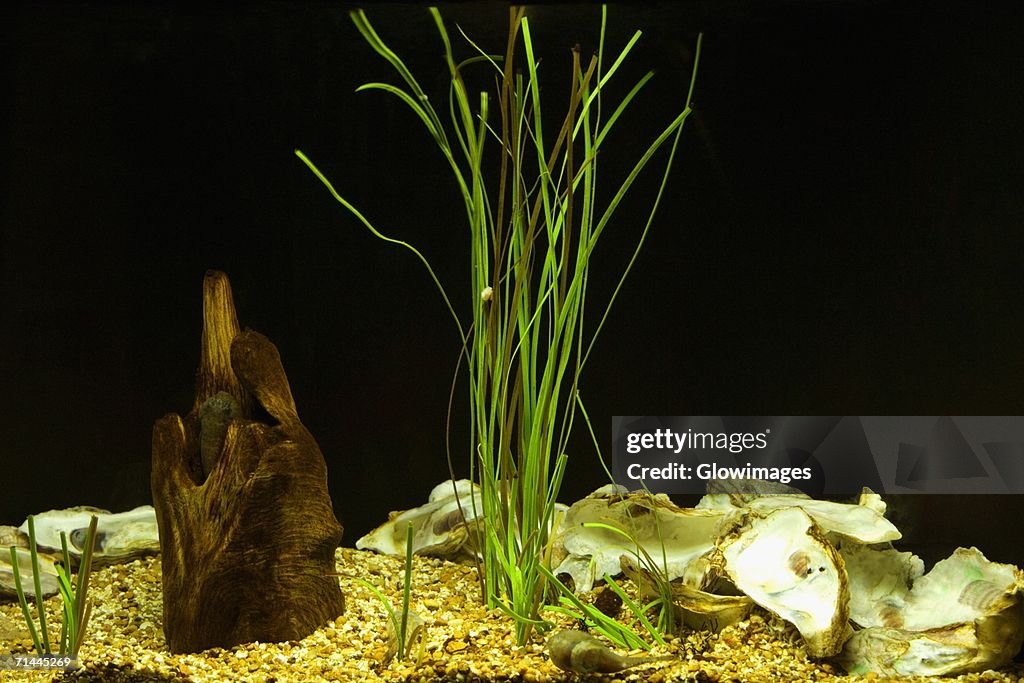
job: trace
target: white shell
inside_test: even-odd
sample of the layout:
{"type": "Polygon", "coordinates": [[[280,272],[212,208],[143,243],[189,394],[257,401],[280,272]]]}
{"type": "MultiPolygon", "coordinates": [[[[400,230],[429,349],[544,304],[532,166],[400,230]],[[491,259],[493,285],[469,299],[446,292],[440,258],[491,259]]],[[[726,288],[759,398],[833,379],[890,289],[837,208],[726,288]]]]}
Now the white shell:
{"type": "Polygon", "coordinates": [[[385,554],[403,556],[406,552],[406,539],[408,524],[413,526],[413,554],[434,555],[445,557],[457,557],[469,539],[469,531],[467,523],[477,518],[480,508],[479,487],[466,479],[454,481],[446,481],[434,487],[425,505],[409,510],[390,513],[388,521],[356,541],[356,549],[371,550],[385,554]]]}
{"type": "Polygon", "coordinates": [[[903,625],[902,613],[907,595],[913,582],[924,573],[924,565],[920,558],[908,552],[900,552],[891,548],[877,549],[858,544],[845,544],[840,551],[848,573],[851,597],[850,610],[851,621],[862,629],[875,626],[898,627],[903,625]]]}
{"type": "Polygon", "coordinates": [[[902,536],[898,529],[884,517],[885,505],[877,495],[866,490],[861,495],[859,504],[848,504],[813,499],[803,495],[746,495],[742,497],[736,495],[714,494],[705,495],[697,505],[698,509],[737,510],[753,510],[763,515],[773,511],[799,506],[809,514],[822,529],[866,543],[878,543],[896,540],[902,536]]]}
{"type": "Polygon", "coordinates": [[[795,625],[803,637],[809,654],[814,657],[825,657],[837,654],[848,632],[849,592],[845,567],[837,550],[826,540],[822,531],[802,508],[790,506],[774,511],[763,517],[752,515],[748,524],[727,537],[719,544],[728,574],[736,586],[757,603],[795,625]]]}
{"type": "Polygon", "coordinates": [[[865,622],[877,624],[854,633],[837,660],[851,674],[873,673],[889,676],[923,675],[927,676],[956,675],[1001,667],[1010,662],[1024,642],[1024,575],[1018,567],[990,562],[979,550],[959,548],[948,558],[937,563],[929,573],[917,578],[913,576],[917,563],[896,560],[892,554],[876,564],[898,569],[900,561],[912,568],[904,574],[914,581],[909,589],[898,582],[887,596],[880,598],[886,606],[882,614],[860,616],[865,622]]]}
{"type": "Polygon", "coordinates": [[[817,525],[823,530],[855,539],[863,543],[880,543],[899,539],[902,535],[894,525],[875,509],[862,505],[855,505],[812,499],[796,501],[778,496],[766,496],[753,501],[749,504],[749,508],[763,513],[793,507],[799,507],[812,517],[817,525]]]}
{"type": "Polygon", "coordinates": [[[652,496],[646,493],[624,493],[621,488],[603,487],[570,507],[553,541],[553,562],[555,574],[565,573],[571,575],[576,592],[587,592],[604,574],[615,575],[620,574],[620,556],[626,553],[635,553],[638,547],[629,539],[608,529],[587,527],[586,523],[603,523],[625,531],[660,565],[665,560],[669,580],[683,576],[692,562],[714,547],[715,541],[730,524],[732,513],[728,511],[688,509],[678,507],[662,494],[652,496]]]}
{"type": "MultiPolygon", "coordinates": [[[[101,509],[83,506],[64,510],[53,510],[33,515],[37,548],[53,553],[61,553],[60,531],[66,532],[69,555],[76,559],[81,556],[86,531],[90,523],[90,517],[94,515],[98,518],[96,543],[92,560],[98,564],[107,564],[127,561],[134,558],[159,552],[160,548],[155,511],[152,506],[141,506],[129,511],[115,514],[101,509]]],[[[27,534],[27,519],[18,529],[27,534]]]]}
{"type": "MultiPolygon", "coordinates": [[[[406,538],[408,526],[413,525],[413,553],[455,560],[469,559],[477,555],[477,520],[481,517],[482,507],[479,487],[467,479],[444,481],[433,488],[425,505],[405,511],[390,512],[388,521],[356,541],[356,549],[371,550],[389,555],[404,556],[406,552],[406,538]]],[[[555,504],[556,517],[567,509],[565,505],[555,504]]]]}

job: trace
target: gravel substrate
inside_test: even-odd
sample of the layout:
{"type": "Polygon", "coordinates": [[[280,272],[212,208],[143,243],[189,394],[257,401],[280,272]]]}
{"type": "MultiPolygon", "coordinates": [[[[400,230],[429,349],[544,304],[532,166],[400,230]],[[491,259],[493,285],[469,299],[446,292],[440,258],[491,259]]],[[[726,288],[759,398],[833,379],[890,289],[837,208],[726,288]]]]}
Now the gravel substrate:
{"type": "MultiPolygon", "coordinates": [[[[429,558],[415,558],[411,608],[426,621],[420,661],[380,663],[387,650],[387,615],[379,600],[357,578],[371,582],[396,604],[400,605],[404,560],[342,547],[337,553],[339,580],[346,597],[346,614],[302,640],[283,643],[252,643],[225,650],[219,648],[192,655],[168,654],[162,630],[160,565],[157,557],[94,571],[92,580],[93,616],[80,656],[81,669],[70,673],[0,672],[0,681],[12,681],[215,682],[231,681],[269,683],[340,681],[513,681],[536,682],[574,680],[549,662],[540,636],[522,648],[516,646],[511,618],[481,607],[475,569],[429,558]]],[[[755,613],[751,618],[714,635],[695,633],[655,649],[651,654],[677,656],[677,660],[649,664],[614,675],[592,676],[591,681],[711,682],[842,681],[849,683],[883,680],[874,676],[848,677],[829,664],[808,660],[794,629],[765,613],[755,613]]],[[[0,653],[31,651],[31,641],[17,602],[0,605],[0,653]]],[[[1024,664],[1007,670],[940,679],[914,678],[900,681],[1018,682],[1024,679],[1024,664]]],[[[47,600],[49,624],[59,626],[59,597],[47,600]]]]}

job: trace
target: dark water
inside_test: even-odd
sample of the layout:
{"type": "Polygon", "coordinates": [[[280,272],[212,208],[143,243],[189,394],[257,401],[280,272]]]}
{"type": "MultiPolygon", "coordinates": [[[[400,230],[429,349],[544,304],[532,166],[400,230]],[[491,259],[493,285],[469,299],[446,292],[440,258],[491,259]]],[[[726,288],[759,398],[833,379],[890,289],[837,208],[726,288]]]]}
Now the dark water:
{"type": "MultiPolygon", "coordinates": [[[[394,77],[357,35],[342,4],[260,2],[235,5],[18,2],[0,8],[0,98],[0,355],[4,370],[0,408],[0,455],[9,489],[0,498],[0,521],[17,524],[30,512],[82,503],[121,508],[148,501],[149,434],[154,418],[189,408],[199,343],[201,278],[208,267],[229,272],[241,322],[266,334],[279,346],[302,418],[322,446],[347,544],[395,510],[419,504],[445,473],[444,410],[459,346],[454,327],[421,265],[412,256],[373,239],[343,212],[291,153],[299,146],[382,228],[421,247],[464,312],[476,294],[465,287],[468,243],[456,192],[443,161],[412,115],[385,95],[352,93],[360,82],[394,77]]],[[[621,45],[635,27],[645,31],[628,75],[657,70],[641,105],[624,118],[603,165],[614,178],[681,104],[698,30],[706,34],[695,107],[658,221],[586,369],[581,391],[607,451],[614,414],[1022,414],[1024,290],[1020,277],[1023,161],[1020,14],[986,12],[965,1],[922,10],[898,2],[722,2],[613,5],[610,42],[621,45]]],[[[1020,498],[914,501],[908,514],[921,547],[977,545],[995,559],[1024,563],[1015,520],[1023,510],[1020,498]]],[[[435,102],[447,96],[440,44],[421,4],[371,7],[374,24],[410,64],[435,102]]],[[[570,47],[593,51],[598,13],[591,5],[541,5],[530,10],[553,102],[560,103],[570,47]]],[[[593,299],[606,298],[636,239],[653,185],[650,175],[594,255],[593,299]]],[[[444,16],[496,52],[505,44],[503,3],[446,5],[444,16]]],[[[573,442],[564,500],[579,498],[603,482],[593,450],[582,431],[573,442]]],[[[455,429],[456,471],[466,473],[465,428],[455,429]]]]}

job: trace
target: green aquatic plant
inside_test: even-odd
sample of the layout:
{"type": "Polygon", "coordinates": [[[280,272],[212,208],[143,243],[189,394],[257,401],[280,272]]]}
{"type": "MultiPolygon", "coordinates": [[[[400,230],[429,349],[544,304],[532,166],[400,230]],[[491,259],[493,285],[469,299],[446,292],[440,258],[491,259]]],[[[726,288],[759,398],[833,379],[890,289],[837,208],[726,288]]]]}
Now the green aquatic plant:
{"type": "MultiPolygon", "coordinates": [[[[658,534],[661,559],[660,563],[639,543],[634,534],[617,526],[600,522],[584,522],[583,527],[604,529],[620,536],[631,544],[622,550],[636,558],[637,565],[650,581],[652,590],[657,596],[648,603],[642,605],[628,598],[617,582],[607,574],[602,577],[608,588],[617,595],[632,616],[628,624],[623,624],[600,611],[597,607],[583,602],[545,567],[545,573],[550,584],[557,588],[559,605],[547,606],[547,610],[561,613],[583,623],[587,628],[595,630],[622,647],[649,650],[653,643],[664,644],[663,635],[674,633],[677,627],[672,585],[668,577],[668,560],[660,525],[655,515],[655,523],[658,534]],[[646,641],[631,628],[634,623],[640,624],[651,641],[646,641]],[[651,622],[646,615],[656,609],[658,617],[656,622],[651,622]]],[[[614,482],[614,478],[608,468],[585,406],[580,403],[579,408],[599,461],[610,482],[614,482]]],[[[653,496],[645,487],[646,496],[653,496]]],[[[643,588],[638,586],[642,595],[643,588]]]]}
{"type": "Polygon", "coordinates": [[[91,605],[88,600],[88,591],[98,518],[92,515],[87,531],[76,579],[72,581],[70,574],[71,565],[65,532],[60,532],[63,565],[55,567],[58,574],[58,588],[62,601],[62,622],[58,653],[52,653],[46,618],[35,533],[34,516],[29,516],[27,521],[36,610],[39,622],[38,630],[31,614],[22,584],[16,548],[10,547],[13,576],[20,605],[36,651],[40,655],[58,654],[76,658],[83,641],[91,611],[91,605]]]}
{"type": "Polygon", "coordinates": [[[598,606],[584,602],[567,587],[546,567],[541,568],[550,585],[554,586],[558,593],[558,604],[545,606],[546,611],[563,614],[581,623],[589,630],[596,631],[623,648],[648,650],[656,643],[664,646],[664,635],[674,633],[676,628],[672,588],[668,577],[664,543],[662,539],[662,564],[658,563],[636,539],[634,535],[614,525],[598,522],[585,522],[584,527],[603,529],[619,535],[631,543],[630,547],[623,547],[623,551],[636,558],[637,564],[651,581],[656,597],[646,603],[639,603],[630,598],[618,583],[606,573],[603,577],[607,589],[617,595],[626,611],[628,618],[625,623],[601,611],[598,606]],[[652,611],[657,612],[657,620],[653,622],[646,616],[652,611]],[[636,632],[636,625],[648,636],[646,640],[636,632]]]}
{"type": "Polygon", "coordinates": [[[624,549],[635,558],[639,567],[650,579],[653,591],[658,595],[643,607],[643,614],[656,609],[658,617],[654,625],[644,619],[639,619],[658,642],[662,642],[661,634],[672,634],[676,629],[675,610],[672,587],[668,577],[667,560],[665,550],[664,539],[660,537],[660,525],[656,525],[658,529],[662,559],[660,563],[637,541],[634,535],[614,525],[598,522],[587,522],[583,526],[603,529],[619,535],[631,543],[631,547],[624,549]]]}
{"type": "Polygon", "coordinates": [[[411,522],[407,526],[403,596],[401,612],[395,610],[390,600],[386,598],[376,586],[363,579],[357,579],[377,597],[388,613],[389,634],[389,648],[382,663],[386,666],[396,655],[399,661],[406,659],[411,653],[413,645],[422,639],[423,625],[422,618],[410,613],[411,585],[413,549],[413,528],[411,522]]]}
{"type": "Polygon", "coordinates": [[[463,200],[471,241],[472,322],[464,326],[428,260],[410,243],[387,236],[337,191],[304,152],[295,152],[340,203],[376,237],[410,250],[424,264],[456,324],[462,345],[460,359],[468,367],[471,477],[480,485],[480,495],[468,503],[482,519],[479,568],[483,597],[490,607],[503,609],[516,619],[518,642],[524,643],[533,628],[545,626],[538,614],[546,592],[543,559],[566,462],[566,446],[579,404],[579,378],[612,306],[644,243],[666,184],[684,122],[690,113],[701,42],[698,38],[693,70],[682,110],[661,129],[602,205],[604,185],[598,187],[599,154],[613,128],[654,73],[647,73],[609,110],[604,91],[641,36],[638,30],[610,61],[606,54],[607,8],[602,8],[600,38],[596,53],[584,64],[579,47],[573,49],[568,107],[551,135],[542,105],[539,66],[530,25],[523,8],[512,7],[505,56],[489,55],[463,34],[474,55],[456,61],[447,29],[436,7],[429,10],[443,45],[450,81],[448,109],[452,125],[446,126],[411,71],[377,33],[361,9],[350,16],[366,42],[393,67],[405,86],[371,81],[357,91],[380,90],[407,104],[430,134],[450,167],[463,200]],[[591,257],[604,231],[641,172],[663,147],[668,148],[659,184],[633,252],[597,322],[589,333],[583,330],[591,257]],[[492,71],[498,83],[497,107],[486,90],[472,97],[462,75],[470,66],[492,71]],[[489,187],[485,158],[488,142],[495,145],[496,183],[489,187]],[[495,107],[500,122],[491,123],[495,107]]]}
{"type": "Polygon", "coordinates": [[[645,616],[653,604],[642,605],[633,600],[611,576],[606,574],[602,577],[608,589],[616,594],[631,617],[624,623],[614,616],[604,613],[596,605],[584,602],[545,567],[540,568],[550,585],[556,588],[559,594],[558,604],[546,605],[543,609],[548,612],[563,614],[584,625],[588,631],[596,631],[620,647],[632,650],[640,649],[649,651],[655,643],[664,645],[665,641],[659,629],[645,616]],[[650,640],[645,639],[637,633],[634,624],[639,624],[650,640]]]}

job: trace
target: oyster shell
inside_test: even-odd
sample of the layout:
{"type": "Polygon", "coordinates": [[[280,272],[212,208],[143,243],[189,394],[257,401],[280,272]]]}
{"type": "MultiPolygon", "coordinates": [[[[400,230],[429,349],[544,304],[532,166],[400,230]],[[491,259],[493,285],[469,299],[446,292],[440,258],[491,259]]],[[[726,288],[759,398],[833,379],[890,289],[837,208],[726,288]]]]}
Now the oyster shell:
{"type": "MultiPolygon", "coordinates": [[[[465,479],[443,481],[431,490],[426,504],[412,509],[390,512],[387,521],[363,536],[356,541],[355,548],[362,550],[370,550],[384,554],[399,556],[405,556],[407,527],[410,523],[413,528],[413,554],[429,555],[450,559],[462,559],[475,553],[475,547],[470,547],[472,523],[479,517],[481,504],[479,486],[465,479]]],[[[563,505],[557,505],[560,510],[568,509],[563,505]]]]}
{"type": "MultiPolygon", "coordinates": [[[[388,521],[362,537],[356,543],[356,549],[371,550],[385,554],[405,556],[407,527],[411,524],[413,528],[413,553],[438,557],[456,561],[476,558],[478,545],[477,539],[478,521],[482,513],[479,487],[467,479],[444,481],[433,488],[425,505],[408,510],[391,512],[388,521]]],[[[556,513],[563,513],[568,507],[556,503],[555,507],[556,513]]]]}
{"type": "Polygon", "coordinates": [[[4,526],[0,525],[0,549],[6,549],[12,546],[28,548],[28,536],[16,527],[10,526],[4,526]]]}
{"type": "MultiPolygon", "coordinates": [[[[686,584],[683,577],[670,582],[673,604],[676,608],[677,622],[693,630],[707,630],[717,633],[723,629],[748,617],[755,603],[746,595],[719,595],[686,584]]],[[[642,567],[632,555],[622,555],[619,560],[623,574],[633,581],[642,597],[648,600],[656,599],[661,597],[657,578],[646,568],[642,567]]]]}
{"type": "Polygon", "coordinates": [[[869,506],[810,499],[797,501],[777,496],[757,498],[749,504],[749,509],[762,513],[794,507],[804,510],[822,530],[858,540],[859,542],[872,544],[897,540],[903,536],[896,527],[880,513],[869,506]]]}
{"type": "MultiPolygon", "coordinates": [[[[46,553],[37,553],[37,558],[40,571],[40,585],[43,598],[58,593],[58,576],[55,559],[46,553]]],[[[30,550],[23,547],[15,547],[18,563],[18,569],[22,587],[26,598],[31,599],[35,597],[34,580],[30,550]]],[[[0,596],[7,597],[17,597],[17,591],[11,564],[10,546],[0,547],[0,596]]]]}
{"type": "MultiPolygon", "coordinates": [[[[0,598],[18,597],[11,560],[10,548],[14,546],[17,556],[18,568],[24,594],[29,598],[35,598],[34,582],[28,536],[17,528],[12,526],[0,526],[0,598]]],[[[37,555],[40,571],[41,591],[46,598],[58,592],[56,564],[58,558],[39,551],[37,555]]]]}
{"type": "Polygon", "coordinates": [[[846,566],[851,593],[850,618],[858,627],[864,628],[876,626],[887,627],[902,627],[904,623],[902,614],[907,594],[914,581],[924,573],[924,565],[920,558],[908,552],[901,552],[891,548],[877,549],[857,544],[845,544],[840,550],[846,566]]]}
{"type": "Polygon", "coordinates": [[[679,508],[665,494],[627,493],[620,487],[605,486],[569,507],[553,540],[552,565],[554,574],[566,573],[571,576],[577,593],[589,591],[604,574],[617,575],[620,571],[620,555],[637,551],[637,545],[661,563],[664,558],[668,581],[683,576],[690,563],[714,547],[715,541],[731,523],[732,512],[728,511],[679,508]],[[631,539],[607,529],[588,527],[586,523],[602,523],[625,531],[631,539]]]}
{"type": "Polygon", "coordinates": [[[762,516],[752,514],[747,523],[720,541],[719,548],[725,562],[726,571],[736,587],[760,605],[795,625],[803,637],[809,654],[814,657],[829,657],[839,652],[848,633],[849,597],[848,579],[842,558],[809,514],[801,507],[786,507],[762,516]]]}
{"type": "Polygon", "coordinates": [[[1000,667],[1008,663],[1020,649],[1024,638],[1024,572],[1011,565],[990,562],[977,548],[959,548],[948,558],[937,563],[929,573],[915,577],[920,561],[916,557],[911,560],[888,553],[883,559],[871,558],[870,549],[850,554],[854,566],[874,564],[873,570],[862,572],[873,577],[887,570],[901,572],[902,580],[895,582],[888,592],[879,584],[875,583],[875,594],[882,606],[874,610],[859,608],[855,618],[868,627],[853,633],[837,660],[851,674],[873,673],[890,676],[921,675],[955,675],[1000,667]]]}
{"type": "Polygon", "coordinates": [[[796,499],[811,500],[811,497],[794,487],[770,480],[710,479],[707,484],[707,492],[698,503],[697,507],[709,509],[729,509],[744,508],[752,501],[764,496],[783,496],[796,499]]]}
{"type": "Polygon", "coordinates": [[[897,540],[903,536],[894,525],[884,517],[885,505],[878,495],[865,488],[857,505],[813,499],[803,494],[753,493],[708,493],[697,504],[697,509],[732,510],[752,510],[764,515],[773,511],[794,507],[803,508],[823,530],[854,539],[862,543],[878,543],[897,540]]]}
{"type": "Polygon", "coordinates": [[[450,480],[441,483],[433,488],[425,505],[408,510],[389,513],[388,521],[356,541],[356,549],[371,550],[385,554],[405,556],[407,527],[410,523],[413,528],[413,553],[454,559],[467,554],[466,547],[470,540],[470,524],[478,515],[474,513],[474,498],[478,512],[480,507],[479,486],[463,478],[454,482],[450,480]]]}
{"type": "MultiPolygon", "coordinates": [[[[92,561],[98,566],[128,561],[145,555],[158,553],[160,549],[155,512],[153,506],[141,506],[127,512],[117,513],[86,506],[61,510],[53,510],[34,515],[35,533],[37,548],[46,552],[61,553],[60,531],[66,532],[69,554],[74,562],[81,556],[90,519],[94,515],[98,518],[96,543],[92,561]]],[[[18,529],[27,534],[27,520],[18,529]]]]}

